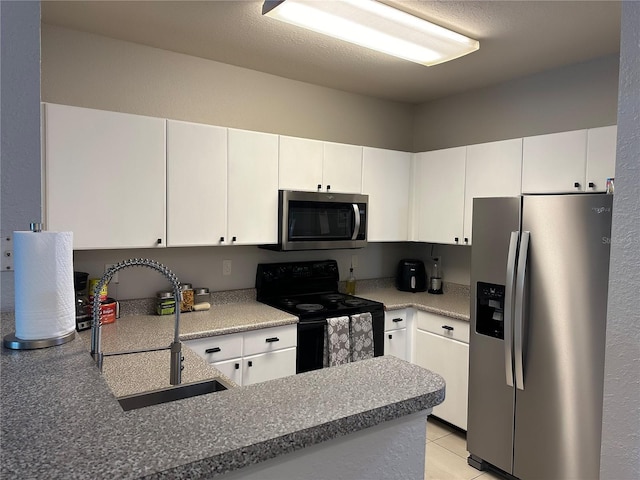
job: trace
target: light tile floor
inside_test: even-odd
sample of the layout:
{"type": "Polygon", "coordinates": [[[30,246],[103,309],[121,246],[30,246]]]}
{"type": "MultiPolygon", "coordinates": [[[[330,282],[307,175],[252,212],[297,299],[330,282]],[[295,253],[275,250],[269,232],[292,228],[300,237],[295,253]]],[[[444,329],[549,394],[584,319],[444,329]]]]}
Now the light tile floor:
{"type": "Polygon", "coordinates": [[[468,453],[466,447],[466,438],[465,434],[429,416],[426,431],[427,438],[426,451],[425,480],[469,480],[473,479],[486,480],[502,480],[502,478],[490,472],[482,472],[468,465],[467,461],[468,453]]]}

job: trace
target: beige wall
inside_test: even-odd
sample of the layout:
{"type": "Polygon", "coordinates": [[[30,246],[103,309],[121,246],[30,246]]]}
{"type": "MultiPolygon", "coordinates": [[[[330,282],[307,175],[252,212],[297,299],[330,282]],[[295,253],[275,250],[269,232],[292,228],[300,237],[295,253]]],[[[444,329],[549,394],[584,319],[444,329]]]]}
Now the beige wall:
{"type": "Polygon", "coordinates": [[[124,112],[331,141],[410,151],[412,143],[413,109],[411,105],[377,99],[330,89],[199,58],[58,27],[42,25],[42,101],[124,112]]]}
{"type": "Polygon", "coordinates": [[[617,118],[617,103],[619,55],[613,55],[587,62],[568,66],[419,105],[415,114],[413,147],[416,152],[564,131],[616,124],[617,118]]]}

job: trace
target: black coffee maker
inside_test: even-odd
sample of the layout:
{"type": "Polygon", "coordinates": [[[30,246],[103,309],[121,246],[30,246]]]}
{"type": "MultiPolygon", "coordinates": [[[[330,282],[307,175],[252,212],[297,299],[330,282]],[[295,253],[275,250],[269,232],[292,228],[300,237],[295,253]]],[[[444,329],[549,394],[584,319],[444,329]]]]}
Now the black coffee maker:
{"type": "Polygon", "coordinates": [[[74,271],[75,308],[76,324],[76,330],[79,331],[86,330],[91,328],[91,315],[88,314],[88,309],[89,301],[87,295],[87,286],[89,274],[85,272],[80,272],[74,271]]]}

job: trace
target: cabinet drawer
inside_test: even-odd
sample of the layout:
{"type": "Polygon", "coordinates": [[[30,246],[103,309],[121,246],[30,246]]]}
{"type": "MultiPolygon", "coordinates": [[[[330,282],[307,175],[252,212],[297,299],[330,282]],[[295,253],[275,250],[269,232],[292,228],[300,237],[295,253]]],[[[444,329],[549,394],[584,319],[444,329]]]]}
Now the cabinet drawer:
{"type": "Polygon", "coordinates": [[[242,377],[242,385],[245,386],[287,376],[295,375],[296,371],[296,347],[251,356],[243,358],[242,377]]]}
{"type": "Polygon", "coordinates": [[[401,310],[394,310],[385,312],[385,331],[393,330],[401,328],[406,328],[407,324],[407,312],[406,308],[401,310]]]}
{"type": "Polygon", "coordinates": [[[416,324],[418,329],[430,332],[439,335],[469,344],[469,322],[426,312],[418,311],[416,324]]]}
{"type": "Polygon", "coordinates": [[[243,355],[245,356],[297,346],[297,325],[288,325],[286,326],[269,328],[246,332],[244,334],[244,342],[243,355]]]}
{"type": "Polygon", "coordinates": [[[403,329],[394,330],[385,332],[384,341],[384,355],[391,355],[404,360],[408,360],[407,349],[407,329],[403,328],[403,329]]]}
{"type": "Polygon", "coordinates": [[[231,358],[240,357],[242,354],[242,334],[231,334],[184,341],[183,343],[210,363],[226,360],[231,358]]]}

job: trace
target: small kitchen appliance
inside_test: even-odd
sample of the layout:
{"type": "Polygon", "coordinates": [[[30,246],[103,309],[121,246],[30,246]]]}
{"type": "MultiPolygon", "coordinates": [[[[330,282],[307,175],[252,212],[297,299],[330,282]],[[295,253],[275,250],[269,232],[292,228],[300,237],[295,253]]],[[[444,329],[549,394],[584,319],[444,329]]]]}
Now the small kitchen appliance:
{"type": "Polygon", "coordinates": [[[91,328],[91,316],[88,311],[89,301],[87,296],[88,292],[87,293],[88,278],[89,274],[85,272],[74,271],[75,308],[76,331],[83,331],[91,328]]]}
{"type": "Polygon", "coordinates": [[[372,314],[374,345],[374,356],[382,356],[384,352],[384,305],[378,302],[338,292],[339,274],[336,260],[323,261],[259,264],[256,275],[256,289],[258,301],[287,312],[298,317],[296,373],[300,373],[323,368],[325,327],[328,318],[353,315],[368,312],[372,314]]]}
{"type": "Polygon", "coordinates": [[[426,272],[424,263],[420,260],[414,259],[402,259],[398,264],[396,280],[396,288],[401,291],[416,292],[423,292],[427,290],[426,279],[426,272]]]}
{"type": "Polygon", "coordinates": [[[432,294],[443,294],[442,274],[442,270],[441,266],[439,262],[439,258],[434,258],[433,261],[431,275],[429,283],[429,287],[428,292],[432,294]]]}

